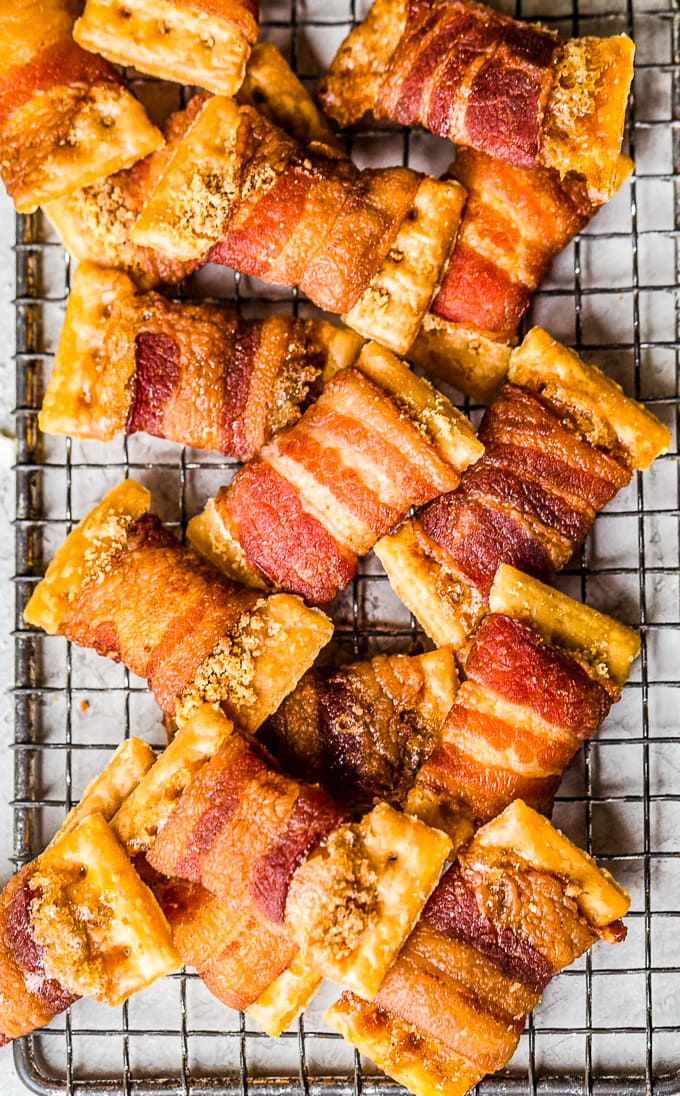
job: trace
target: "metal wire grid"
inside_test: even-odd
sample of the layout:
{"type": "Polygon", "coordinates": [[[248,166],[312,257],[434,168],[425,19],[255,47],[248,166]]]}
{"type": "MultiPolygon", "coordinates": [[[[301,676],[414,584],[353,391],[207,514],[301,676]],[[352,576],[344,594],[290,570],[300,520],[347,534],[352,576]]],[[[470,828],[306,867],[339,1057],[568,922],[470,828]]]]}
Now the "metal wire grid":
{"type": "MultiPolygon", "coordinates": [[[[640,666],[605,728],[568,773],[556,809],[556,821],[614,871],[634,894],[627,944],[610,952],[602,946],[553,982],[532,1018],[508,1073],[479,1085],[479,1093],[680,1094],[680,809],[675,778],[680,771],[680,736],[677,725],[679,647],[677,455],[668,455],[632,484],[599,519],[581,558],[560,580],[565,589],[642,627],[640,666]]],[[[160,744],[163,738],[155,709],[141,681],[97,656],[23,628],[22,611],[32,589],[62,537],[105,490],[129,472],[152,487],[164,519],[183,525],[233,469],[231,462],[139,436],[106,445],[40,437],[36,420],[68,284],[68,259],[40,215],[17,218],[17,405],[15,863],[21,865],[35,853],[124,734],[141,733],[160,744]]],[[[630,117],[630,147],[638,168],[629,187],[568,250],[534,304],[533,320],[600,362],[669,424],[677,424],[679,379],[675,301],[680,194],[674,177],[680,158],[677,124],[680,113],[678,0],[621,0],[608,6],[595,0],[527,0],[499,5],[519,16],[544,18],[568,34],[630,32],[638,43],[636,86],[630,117]]],[[[29,1089],[42,1093],[244,1094],[248,1092],[377,1096],[396,1087],[323,1026],[318,1003],[275,1043],[214,1001],[191,973],[166,980],[114,1011],[81,1002],[44,1030],[15,1044],[16,1067],[29,1089]]],[[[293,64],[305,79],[317,76],[360,11],[352,0],[271,0],[263,9],[263,35],[288,48],[293,64]]],[[[380,648],[405,649],[418,633],[414,622],[397,604],[376,561],[369,557],[335,610],[339,641],[356,656],[380,648]]],[[[381,131],[353,141],[356,158],[444,168],[450,149],[427,135],[381,131]]],[[[205,270],[182,288],[184,295],[230,296],[245,313],[276,305],[306,314],[310,306],[295,293],[265,291],[250,279],[205,270]]]]}

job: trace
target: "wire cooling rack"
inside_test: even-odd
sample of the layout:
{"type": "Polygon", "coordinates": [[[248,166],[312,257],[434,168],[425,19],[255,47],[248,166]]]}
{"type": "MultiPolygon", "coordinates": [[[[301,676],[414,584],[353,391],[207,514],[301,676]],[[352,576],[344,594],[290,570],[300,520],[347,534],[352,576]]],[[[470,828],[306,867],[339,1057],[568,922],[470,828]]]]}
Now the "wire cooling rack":
{"type": "MultiPolygon", "coordinates": [[[[676,450],[634,481],[600,517],[581,557],[559,581],[566,590],[642,629],[642,655],[620,703],[567,775],[554,815],[558,824],[609,867],[633,894],[627,942],[615,949],[602,945],[550,985],[507,1072],[480,1085],[481,1093],[610,1094],[680,1094],[680,819],[678,471],[676,450]]],[[[107,489],[129,472],[152,488],[162,518],[182,526],[233,469],[217,457],[140,436],[103,445],[40,436],[36,418],[58,333],[69,279],[68,259],[40,214],[17,219],[17,408],[15,858],[17,866],[36,854],[124,734],[139,734],[160,745],[164,738],[156,710],[142,682],[95,654],[24,629],[21,613],[34,585],[64,535],[107,489]]],[[[677,257],[680,205],[675,172],[680,156],[679,8],[676,0],[528,0],[500,5],[516,16],[545,18],[567,35],[630,32],[638,44],[629,140],[637,174],[558,261],[533,307],[532,319],[604,367],[673,428],[678,415],[677,257]]],[[[190,972],[164,980],[116,1010],[81,1002],[44,1030],[15,1044],[16,1067],[28,1088],[41,1093],[247,1094],[376,1095],[396,1088],[322,1024],[328,989],[280,1040],[269,1040],[243,1017],[220,1006],[190,972]]],[[[313,80],[327,65],[361,6],[345,0],[273,0],[263,4],[263,35],[284,48],[301,76],[313,80]]],[[[356,655],[385,648],[406,650],[416,635],[415,625],[393,596],[376,560],[368,557],[352,587],[334,606],[340,644],[356,655]]],[[[427,135],[390,130],[353,138],[353,154],[360,164],[406,162],[437,174],[451,159],[451,146],[427,135]]],[[[183,295],[230,297],[246,315],[276,306],[313,315],[305,300],[208,267],[182,287],[183,295]]],[[[166,108],[181,105],[180,89],[155,86],[166,108]]]]}

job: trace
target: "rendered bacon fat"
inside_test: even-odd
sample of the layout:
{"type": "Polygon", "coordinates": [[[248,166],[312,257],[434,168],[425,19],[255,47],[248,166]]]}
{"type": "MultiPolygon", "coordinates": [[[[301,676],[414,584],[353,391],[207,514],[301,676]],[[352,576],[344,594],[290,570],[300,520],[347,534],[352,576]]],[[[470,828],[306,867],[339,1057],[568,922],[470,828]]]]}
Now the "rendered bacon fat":
{"type": "Polygon", "coordinates": [[[587,951],[600,938],[616,943],[626,937],[621,918],[629,906],[629,897],[604,870],[519,800],[480,831],[443,878],[375,999],[369,1003],[347,993],[325,1013],[327,1021],[389,1074],[418,1096],[444,1092],[449,1096],[462,1096],[488,1073],[502,1068],[513,1054],[528,1015],[553,975],[587,951]]]}
{"type": "Polygon", "coordinates": [[[345,125],[357,120],[369,110],[405,125],[421,124],[438,135],[489,154],[518,167],[555,167],[562,176],[571,171],[584,175],[592,199],[602,201],[612,194],[632,73],[633,43],[623,35],[609,39],[583,38],[561,43],[555,34],[537,25],[518,22],[472,0],[377,0],[363,23],[353,29],[337,55],[321,89],[321,102],[328,114],[345,125]]]}
{"type": "Polygon", "coordinates": [[[254,728],[271,712],[309,666],[330,636],[330,623],[322,614],[307,609],[295,598],[270,599],[228,580],[192,550],[180,544],[149,510],[149,494],[132,481],[126,481],[108,495],[62,545],[26,610],[26,619],[121,662],[148,681],[161,708],[182,722],[205,700],[223,704],[229,714],[238,715],[244,726],[254,728]]]}
{"type": "Polygon", "coordinates": [[[274,715],[261,728],[260,737],[287,770],[305,779],[320,782],[337,800],[354,810],[365,809],[381,798],[400,807],[421,765],[439,742],[442,723],[453,702],[457,680],[451,652],[444,648],[424,655],[380,655],[368,661],[337,668],[315,668],[308,672],[274,715]]]}
{"type": "MultiPolygon", "coordinates": [[[[412,389],[415,397],[431,398],[431,390],[388,355],[386,361],[369,347],[362,352],[357,369],[349,368],[336,375],[296,426],[279,434],[214,500],[210,518],[237,541],[249,562],[275,584],[320,604],[331,600],[354,576],[359,556],[368,552],[379,536],[393,526],[413,504],[437,496],[459,482],[459,469],[476,458],[479,451],[464,421],[457,418],[447,401],[409,416],[408,398],[404,396],[405,411],[389,397],[385,389],[360,368],[371,369],[374,357],[380,369],[385,365],[387,386],[395,370],[412,389]],[[427,430],[428,419],[445,423],[447,443],[427,430]]],[[[193,540],[195,523],[189,530],[193,540]]]]}
{"type": "Polygon", "coordinates": [[[72,40],[73,5],[63,0],[4,0],[0,8],[4,36],[0,48],[0,136],[2,140],[0,168],[4,182],[19,212],[30,212],[43,202],[64,195],[127,166],[163,145],[162,134],[150,123],[142,106],[127,90],[117,71],[101,58],[84,51],[72,40]]]}
{"type": "Polygon", "coordinates": [[[263,319],[242,319],[234,312],[215,305],[170,301],[154,292],[138,293],[128,276],[85,263],[80,265],[73,280],[64,324],[40,418],[42,430],[105,440],[124,430],[128,434],[141,430],[198,448],[213,449],[242,460],[252,457],[274,433],[297,420],[325,371],[331,372],[357,357],[362,339],[321,321],[303,320],[281,313],[263,319]]]}

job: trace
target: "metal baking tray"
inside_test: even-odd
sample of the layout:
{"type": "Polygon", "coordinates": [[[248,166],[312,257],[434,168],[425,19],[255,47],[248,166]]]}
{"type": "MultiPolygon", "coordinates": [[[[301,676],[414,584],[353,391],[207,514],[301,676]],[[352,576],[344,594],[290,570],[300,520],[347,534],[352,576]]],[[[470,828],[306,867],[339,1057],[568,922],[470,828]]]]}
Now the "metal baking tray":
{"type": "MultiPolygon", "coordinates": [[[[627,942],[614,949],[602,944],[548,987],[506,1072],[479,1085],[479,1093],[669,1095],[680,1092],[680,591],[677,448],[632,482],[599,517],[581,557],[559,578],[562,588],[642,629],[642,654],[621,701],[565,776],[554,820],[610,869],[633,893],[627,942]]],[[[151,487],[162,517],[183,526],[234,468],[218,457],[139,435],[105,445],[40,436],[37,413],[56,342],[69,281],[69,259],[40,214],[17,218],[17,397],[15,851],[17,866],[36,854],[122,737],[132,732],[160,745],[164,737],[157,710],[143,684],[118,665],[23,627],[22,608],[64,534],[110,486],[129,473],[151,487]]],[[[677,424],[679,387],[677,294],[679,201],[680,13],[677,0],[528,0],[497,5],[521,18],[543,18],[566,34],[630,32],[637,42],[636,77],[627,139],[637,173],[556,263],[536,301],[530,318],[601,365],[672,427],[677,424]]],[[[325,1027],[320,1014],[333,993],[329,986],[283,1037],[271,1041],[242,1016],[221,1006],[189,971],[164,980],[115,1010],[81,1001],[45,1029],[14,1044],[21,1079],[33,1092],[75,1094],[285,1094],[374,1096],[398,1088],[325,1027]]],[[[262,34],[285,50],[302,77],[314,81],[365,6],[347,0],[264,0],[262,34]]],[[[334,608],[339,644],[350,655],[409,649],[418,629],[394,597],[377,561],[371,556],[334,608]]],[[[404,162],[437,174],[452,160],[451,146],[429,135],[391,128],[352,138],[352,153],[360,164],[404,162]]],[[[182,295],[228,297],[247,315],[276,307],[314,314],[303,297],[208,267],[180,288],[182,295]]],[[[154,86],[164,108],[181,106],[181,88],[154,86]]],[[[475,417],[480,411],[458,400],[475,417]]]]}

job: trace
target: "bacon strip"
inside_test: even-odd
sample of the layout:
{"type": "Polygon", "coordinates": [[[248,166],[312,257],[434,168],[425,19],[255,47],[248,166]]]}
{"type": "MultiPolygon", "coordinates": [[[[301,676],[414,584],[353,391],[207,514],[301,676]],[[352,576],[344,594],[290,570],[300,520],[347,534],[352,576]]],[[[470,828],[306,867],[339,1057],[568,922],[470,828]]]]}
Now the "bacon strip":
{"type": "Polygon", "coordinates": [[[287,770],[306,780],[318,782],[340,803],[354,810],[365,810],[380,799],[401,807],[418,769],[437,744],[442,720],[455,693],[454,665],[446,666],[444,651],[435,656],[382,655],[341,668],[312,668],[260,730],[259,736],[287,770]],[[441,707],[432,701],[434,695],[441,699],[441,707]]]}
{"type": "Polygon", "coordinates": [[[561,180],[557,172],[543,168],[528,169],[514,166],[478,150],[460,149],[449,173],[464,185],[468,193],[457,241],[432,309],[434,314],[450,322],[468,324],[489,332],[497,339],[514,340],[521,318],[529,307],[531,296],[545,276],[553,259],[588,222],[599,207],[589,199],[582,179],[572,175],[561,180]]]}
{"type": "Polygon", "coordinates": [[[326,385],[321,396],[295,427],[283,432],[215,498],[215,507],[227,527],[233,530],[247,556],[271,581],[314,602],[327,602],[353,578],[359,555],[364,553],[407,512],[409,506],[427,500],[459,482],[458,473],[376,383],[352,368],[343,370],[326,385]]]}
{"type": "Polygon", "coordinates": [[[326,147],[300,149],[289,137],[250,108],[243,107],[241,113],[246,162],[240,197],[231,207],[227,235],[209,251],[208,259],[265,280],[290,285],[297,284],[318,306],[336,313],[348,312],[368,286],[389,251],[400,226],[409,211],[422,177],[408,168],[358,170],[343,157],[330,155],[326,147]]]}
{"type": "Polygon", "coordinates": [[[485,452],[476,465],[464,472],[458,490],[427,505],[415,519],[415,529],[424,546],[463,575],[486,599],[498,565],[505,561],[541,579],[550,579],[583,543],[596,514],[631,477],[630,466],[622,452],[598,450],[579,434],[578,425],[557,414],[544,400],[517,386],[507,384],[482,420],[478,437],[485,443],[485,452]]]}
{"type": "Polygon", "coordinates": [[[466,682],[460,689],[442,729],[442,742],[418,772],[412,794],[412,803],[434,801],[455,814],[457,827],[463,818],[473,830],[498,815],[514,798],[520,798],[542,813],[549,814],[562,772],[584,741],[595,733],[621,692],[612,682],[597,680],[594,670],[554,645],[547,644],[528,626],[503,614],[487,615],[476,632],[465,661],[466,682]]]}
{"type": "Polygon", "coordinates": [[[215,306],[171,303],[152,293],[122,302],[111,317],[114,362],[126,360],[134,340],[136,370],[133,374],[134,393],[125,432],[144,431],[198,448],[212,449],[244,461],[253,456],[277,431],[297,420],[328,358],[319,323],[281,314],[262,319],[244,319],[215,306]]]}
{"type": "Polygon", "coordinates": [[[421,123],[440,136],[475,147],[523,166],[536,167],[540,124],[552,83],[551,61],[557,46],[556,38],[538,28],[512,21],[480,5],[454,0],[412,6],[407,29],[389,63],[375,106],[376,116],[392,118],[406,125],[421,123]]]}
{"type": "Polygon", "coordinates": [[[165,711],[173,712],[177,698],[192,681],[196,671],[222,638],[238,630],[241,617],[254,607],[259,595],[226,580],[190,549],[181,546],[155,515],[146,514],[130,527],[119,552],[80,588],[61,624],[59,631],[76,644],[90,647],[118,661],[123,661],[134,673],[147,678],[158,702],[165,711]]]}
{"type": "Polygon", "coordinates": [[[147,857],[153,869],[168,877],[189,880],[190,887],[175,883],[163,891],[163,905],[173,930],[175,942],[185,961],[195,965],[208,986],[223,1002],[242,1009],[253,1003],[291,962],[297,950],[283,922],[288,887],[297,868],[328,834],[342,822],[344,816],[325,793],[277,773],[238,735],[232,735],[200,772],[182,796],[147,857]]]}

